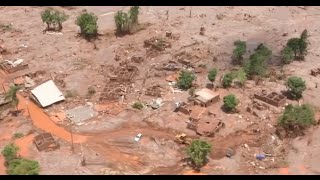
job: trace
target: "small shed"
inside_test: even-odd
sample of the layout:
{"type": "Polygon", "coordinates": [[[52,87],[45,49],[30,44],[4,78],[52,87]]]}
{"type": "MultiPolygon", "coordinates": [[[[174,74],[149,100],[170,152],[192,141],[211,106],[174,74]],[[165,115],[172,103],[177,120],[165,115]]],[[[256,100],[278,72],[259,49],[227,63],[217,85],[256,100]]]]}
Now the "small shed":
{"type": "Polygon", "coordinates": [[[204,88],[194,94],[196,95],[195,99],[195,104],[198,105],[203,106],[201,107],[206,107],[213,103],[218,102],[220,100],[220,96],[219,93],[217,93],[209,89],[205,88],[204,88]]]}
{"type": "Polygon", "coordinates": [[[51,134],[52,133],[42,133],[35,137],[34,138],[33,142],[36,146],[39,151],[44,151],[42,150],[49,151],[54,150],[60,147],[58,143],[55,140],[51,134]]]}

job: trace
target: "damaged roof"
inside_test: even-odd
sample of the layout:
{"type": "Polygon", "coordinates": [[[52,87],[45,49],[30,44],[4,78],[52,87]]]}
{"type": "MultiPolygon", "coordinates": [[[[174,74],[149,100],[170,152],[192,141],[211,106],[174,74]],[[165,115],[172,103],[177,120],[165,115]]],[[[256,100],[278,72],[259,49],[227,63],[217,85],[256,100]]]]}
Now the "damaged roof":
{"type": "Polygon", "coordinates": [[[65,98],[62,93],[54,83],[52,80],[50,80],[38,86],[32,90],[30,91],[42,107],[46,107],[50,105],[60,101],[65,100],[65,98]]]}

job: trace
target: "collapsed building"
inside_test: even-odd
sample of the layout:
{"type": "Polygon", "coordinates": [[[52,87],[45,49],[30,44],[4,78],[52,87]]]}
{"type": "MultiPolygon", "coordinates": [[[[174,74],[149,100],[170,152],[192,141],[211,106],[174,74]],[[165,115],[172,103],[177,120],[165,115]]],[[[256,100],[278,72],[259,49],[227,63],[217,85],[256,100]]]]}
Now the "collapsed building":
{"type": "Polygon", "coordinates": [[[286,101],[286,96],[281,95],[275,92],[269,92],[265,90],[263,90],[259,93],[255,93],[254,96],[254,98],[271,105],[276,107],[280,107],[285,105],[286,101]]]}
{"type": "Polygon", "coordinates": [[[39,151],[51,151],[56,149],[60,147],[60,145],[56,141],[51,134],[52,133],[43,133],[34,137],[33,142],[39,151]]]}

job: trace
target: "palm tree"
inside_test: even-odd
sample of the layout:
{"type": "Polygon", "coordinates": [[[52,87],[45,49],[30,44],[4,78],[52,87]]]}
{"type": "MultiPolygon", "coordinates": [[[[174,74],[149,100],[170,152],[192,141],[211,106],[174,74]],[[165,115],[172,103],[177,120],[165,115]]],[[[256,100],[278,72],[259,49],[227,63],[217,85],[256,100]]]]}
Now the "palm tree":
{"type": "Polygon", "coordinates": [[[11,100],[13,106],[15,106],[17,110],[17,107],[17,106],[19,102],[19,99],[17,97],[17,91],[21,89],[21,88],[22,87],[18,86],[13,85],[13,87],[12,85],[7,93],[6,92],[5,100],[11,100]]]}

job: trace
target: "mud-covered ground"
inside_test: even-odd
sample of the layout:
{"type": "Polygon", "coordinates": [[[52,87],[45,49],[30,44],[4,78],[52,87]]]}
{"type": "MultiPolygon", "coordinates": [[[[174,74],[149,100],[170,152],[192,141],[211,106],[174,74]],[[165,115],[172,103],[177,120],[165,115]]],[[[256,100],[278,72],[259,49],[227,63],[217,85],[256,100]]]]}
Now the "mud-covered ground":
{"type": "MultiPolygon", "coordinates": [[[[172,112],[174,103],[180,100],[184,100],[189,96],[188,92],[172,93],[165,78],[173,72],[157,71],[153,66],[176,59],[174,55],[181,51],[199,60],[198,64],[206,64],[207,69],[214,67],[219,69],[218,79],[226,72],[232,69],[231,58],[234,41],[240,39],[251,43],[260,42],[265,43],[272,51],[274,56],[270,62],[270,67],[279,72],[280,51],[289,38],[296,37],[306,28],[310,36],[309,52],[304,62],[296,62],[283,66],[286,76],[297,75],[306,80],[307,88],[303,95],[303,101],[320,108],[319,91],[316,86],[320,79],[310,75],[310,69],[320,66],[318,45],[319,7],[313,7],[158,7],[142,7],[139,19],[142,29],[131,35],[120,37],[114,35],[115,26],[113,16],[117,10],[128,10],[129,7],[105,6],[56,8],[69,15],[69,19],[63,23],[62,33],[52,34],[43,33],[45,26],[40,19],[40,13],[46,7],[1,7],[0,25],[10,25],[10,28],[0,28],[0,44],[9,52],[0,56],[0,60],[21,58],[29,64],[29,69],[8,75],[0,73],[1,84],[5,86],[15,78],[27,72],[44,71],[46,76],[55,77],[60,90],[66,94],[70,90],[74,95],[65,101],[43,110],[23,96],[19,96],[20,101],[18,108],[24,111],[18,117],[6,116],[0,120],[0,151],[9,141],[13,141],[21,148],[19,155],[38,160],[41,166],[41,174],[197,174],[181,161],[185,156],[185,146],[174,142],[174,136],[181,131],[194,138],[200,138],[194,132],[186,128],[185,115],[172,112]],[[111,65],[118,66],[120,62],[131,59],[136,54],[143,56],[145,61],[136,65],[140,71],[133,81],[133,90],[128,94],[122,106],[110,105],[101,105],[107,109],[111,109],[111,113],[102,113],[82,125],[66,126],[64,122],[60,124],[50,119],[50,113],[70,108],[90,102],[96,105],[106,83],[107,66],[111,65]],[[94,42],[89,42],[78,36],[79,28],[74,24],[76,17],[85,9],[98,15],[99,36],[94,42]],[[155,83],[164,87],[165,91],[162,97],[164,105],[155,111],[150,108],[139,111],[131,109],[131,104],[138,99],[147,103],[154,99],[138,92],[155,83]],[[50,152],[38,152],[31,139],[40,132],[51,132],[61,145],[60,149],[50,152]],[[143,42],[152,37],[164,37],[167,30],[180,38],[170,39],[171,47],[153,54],[147,53],[143,42]],[[87,94],[89,85],[95,87],[97,92],[89,98],[87,94]],[[133,137],[142,132],[142,139],[138,142],[134,142],[133,137]],[[18,132],[23,133],[24,137],[14,140],[13,135],[18,132]],[[199,31],[202,26],[206,29],[204,37],[200,35],[199,31]],[[80,166],[83,156],[86,160],[86,166],[80,166]],[[114,60],[117,55],[121,60],[114,60]]],[[[261,85],[256,86],[249,80],[245,89],[219,89],[220,97],[233,92],[240,99],[239,114],[226,114],[221,109],[222,101],[209,107],[211,111],[218,113],[227,126],[214,136],[206,139],[214,145],[207,165],[201,169],[201,174],[316,174],[320,173],[317,138],[320,132],[318,127],[311,129],[305,136],[291,140],[280,140],[275,137],[274,128],[279,113],[272,113],[270,120],[261,120],[246,112],[246,107],[250,100],[249,96],[263,88],[279,92],[286,89],[282,81],[272,82],[267,78],[261,85]],[[255,159],[254,154],[260,153],[266,145],[274,149],[273,156],[261,161],[255,159]],[[224,157],[226,148],[231,148],[236,154],[230,158],[224,157]]],[[[197,84],[204,88],[208,82],[205,72],[197,75],[197,84]]],[[[0,174],[5,174],[2,155],[0,157],[0,174]]]]}

